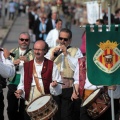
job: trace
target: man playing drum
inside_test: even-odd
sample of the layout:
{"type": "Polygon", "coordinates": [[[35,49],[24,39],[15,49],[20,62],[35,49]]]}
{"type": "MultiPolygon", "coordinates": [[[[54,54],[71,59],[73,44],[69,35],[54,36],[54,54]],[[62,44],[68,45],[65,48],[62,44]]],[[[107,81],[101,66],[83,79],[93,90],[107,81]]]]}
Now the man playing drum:
{"type": "MultiPolygon", "coordinates": [[[[111,115],[110,104],[110,99],[107,93],[107,90],[105,93],[105,90],[101,90],[105,87],[101,86],[98,86],[92,85],[89,81],[87,77],[86,70],[86,59],[84,56],[83,58],[79,58],[78,61],[79,61],[76,67],[74,75],[74,78],[76,82],[74,82],[76,90],[76,91],[73,92],[72,99],[77,99],[79,94],[83,101],[83,103],[81,107],[80,108],[80,119],[85,120],[94,120],[92,119],[101,120],[110,120],[112,119],[111,115]]],[[[118,110],[118,104],[117,106],[118,101],[114,101],[116,102],[115,110],[116,114],[118,110]]]]}
{"type": "MultiPolygon", "coordinates": [[[[35,59],[25,63],[24,65],[24,69],[22,71],[20,82],[17,89],[18,89],[15,93],[16,97],[19,98],[24,95],[25,96],[26,104],[27,105],[34,100],[39,97],[43,95],[51,93],[50,92],[49,87],[53,87],[52,91],[53,90],[55,90],[57,86],[59,86],[60,85],[59,89],[59,93],[60,91],[61,85],[57,83],[58,82],[56,81],[61,82],[61,78],[56,66],[53,62],[45,58],[44,56],[48,51],[48,46],[46,42],[42,40],[35,41],[33,49],[35,58],[33,58],[35,59]]],[[[30,120],[30,118],[26,113],[25,118],[25,120],[30,120]]],[[[56,95],[56,91],[51,92],[54,94],[55,93],[56,95]]],[[[43,103],[39,103],[38,106],[41,104],[43,103]]],[[[37,116],[36,116],[37,118],[39,117],[37,116]]],[[[58,92],[57,94],[59,94],[58,92]]],[[[44,102],[43,100],[42,102],[44,102]]]]}
{"type": "Polygon", "coordinates": [[[53,119],[54,120],[78,120],[79,118],[79,107],[77,111],[77,109],[76,106],[79,106],[79,102],[77,101],[72,101],[71,98],[73,91],[73,81],[74,83],[73,77],[75,66],[77,62],[78,58],[82,57],[83,56],[79,48],[74,47],[70,45],[72,40],[72,33],[69,29],[65,28],[62,28],[59,33],[59,35],[58,42],[59,40],[59,45],[53,48],[51,48],[46,56],[47,57],[55,62],[60,73],[62,78],[62,80],[65,85],[62,85],[62,94],[61,94],[58,96],[53,96],[53,97],[56,101],[58,105],[59,109],[57,113],[55,115],[53,119]],[[75,111],[74,109],[75,107],[75,111]],[[77,105],[76,104],[77,102],[77,105]]]}

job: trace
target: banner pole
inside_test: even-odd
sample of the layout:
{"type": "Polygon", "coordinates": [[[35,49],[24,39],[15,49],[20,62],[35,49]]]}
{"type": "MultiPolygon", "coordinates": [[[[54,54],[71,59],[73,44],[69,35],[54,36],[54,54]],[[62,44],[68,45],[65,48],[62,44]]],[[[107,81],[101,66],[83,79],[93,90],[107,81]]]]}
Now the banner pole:
{"type": "Polygon", "coordinates": [[[109,25],[108,29],[110,32],[111,22],[111,15],[110,4],[108,4],[108,27],[109,25]]]}
{"type": "MultiPolygon", "coordinates": [[[[112,116],[112,120],[115,120],[114,109],[114,105],[113,94],[113,90],[111,90],[111,110],[112,116]]],[[[111,15],[110,4],[108,4],[108,29],[110,32],[111,22],[111,15]]],[[[110,0],[110,1],[111,1],[112,0],[110,0]]]]}
{"type": "Polygon", "coordinates": [[[109,90],[111,91],[111,108],[112,116],[112,120],[115,120],[114,109],[114,105],[113,94],[113,90],[109,90]]]}
{"type": "MultiPolygon", "coordinates": [[[[112,120],[115,120],[114,109],[114,105],[113,94],[113,90],[111,90],[111,110],[112,116],[112,120]]],[[[108,29],[110,32],[111,22],[111,15],[110,4],[108,4],[108,29]]]]}
{"type": "Polygon", "coordinates": [[[99,20],[100,18],[100,11],[101,7],[100,9],[101,5],[101,0],[98,0],[99,10],[99,20]]]}

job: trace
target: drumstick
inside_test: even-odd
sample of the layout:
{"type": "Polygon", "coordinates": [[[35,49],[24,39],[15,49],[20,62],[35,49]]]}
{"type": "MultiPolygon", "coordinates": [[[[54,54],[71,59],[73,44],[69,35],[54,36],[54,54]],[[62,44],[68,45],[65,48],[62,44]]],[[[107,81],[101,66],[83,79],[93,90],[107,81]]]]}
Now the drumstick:
{"type": "MultiPolygon", "coordinates": [[[[63,83],[59,82],[55,81],[59,84],[66,85],[63,83]]],[[[54,82],[54,81],[53,80],[53,82],[54,82]]]]}
{"type": "Polygon", "coordinates": [[[78,95],[74,84],[73,83],[73,87],[75,91],[75,95],[76,94],[79,99],[80,97],[80,95],[78,95]]]}
{"type": "MultiPolygon", "coordinates": [[[[63,83],[59,82],[55,81],[59,84],[66,85],[63,83]]],[[[43,78],[35,77],[41,79],[43,78]]],[[[44,77],[44,79],[45,79],[45,78],[44,77]]],[[[54,81],[53,80],[53,82],[54,82],[54,81]]]]}
{"type": "Polygon", "coordinates": [[[17,112],[19,112],[20,102],[20,97],[18,100],[18,108],[17,112]]]}

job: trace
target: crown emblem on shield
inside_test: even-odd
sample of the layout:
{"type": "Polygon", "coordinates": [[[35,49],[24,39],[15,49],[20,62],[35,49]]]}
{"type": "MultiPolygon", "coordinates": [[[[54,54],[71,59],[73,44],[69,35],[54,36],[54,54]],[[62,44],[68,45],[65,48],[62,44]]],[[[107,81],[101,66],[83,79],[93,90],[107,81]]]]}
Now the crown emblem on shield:
{"type": "Polygon", "coordinates": [[[94,63],[98,66],[98,68],[107,73],[112,73],[117,70],[120,66],[120,51],[117,47],[119,44],[116,42],[110,42],[110,40],[105,41],[107,42],[100,42],[99,46],[98,44],[99,49],[98,50],[95,54],[93,58],[94,63]]]}

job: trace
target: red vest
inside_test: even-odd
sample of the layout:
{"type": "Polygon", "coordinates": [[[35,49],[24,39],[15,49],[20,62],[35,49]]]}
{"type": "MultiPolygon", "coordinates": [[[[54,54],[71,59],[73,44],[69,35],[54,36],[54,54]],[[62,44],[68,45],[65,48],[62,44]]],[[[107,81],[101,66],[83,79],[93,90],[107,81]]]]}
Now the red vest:
{"type": "MultiPolygon", "coordinates": [[[[41,75],[43,82],[45,94],[49,94],[50,92],[49,88],[50,84],[52,81],[52,76],[53,66],[53,62],[45,58],[43,65],[43,66],[42,70],[41,75]]],[[[29,99],[30,89],[31,89],[31,85],[33,78],[33,64],[34,60],[31,60],[31,61],[24,63],[24,84],[25,98],[27,101],[29,99]]]]}
{"type": "Polygon", "coordinates": [[[83,96],[84,88],[86,77],[86,57],[83,57],[78,59],[79,63],[79,81],[80,95],[82,99],[83,96]]]}

